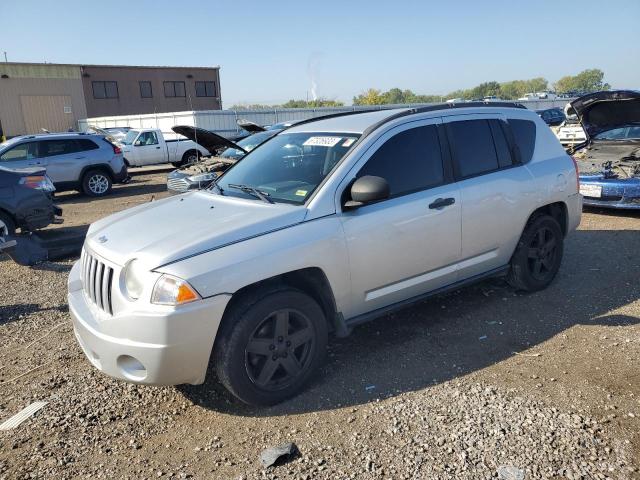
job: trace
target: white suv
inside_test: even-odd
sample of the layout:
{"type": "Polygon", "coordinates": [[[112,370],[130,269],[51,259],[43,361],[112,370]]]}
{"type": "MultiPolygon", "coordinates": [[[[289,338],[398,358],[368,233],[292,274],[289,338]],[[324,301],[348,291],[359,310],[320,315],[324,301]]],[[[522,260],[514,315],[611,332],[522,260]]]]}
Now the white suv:
{"type": "Polygon", "coordinates": [[[210,362],[221,382],[243,402],[263,405],[276,403],[298,392],[323,360],[329,332],[344,336],[356,325],[426,297],[489,277],[503,275],[517,289],[533,291],[549,286],[560,266],[565,235],[580,224],[581,208],[575,165],[544,122],[533,112],[513,103],[467,104],[343,114],[302,122],[267,140],[221,176],[208,190],[194,192],[135,207],[98,221],[90,227],[80,261],[75,264],[69,276],[69,304],[77,339],[92,364],[107,374],[128,381],[147,384],[202,384],[210,362]]]}

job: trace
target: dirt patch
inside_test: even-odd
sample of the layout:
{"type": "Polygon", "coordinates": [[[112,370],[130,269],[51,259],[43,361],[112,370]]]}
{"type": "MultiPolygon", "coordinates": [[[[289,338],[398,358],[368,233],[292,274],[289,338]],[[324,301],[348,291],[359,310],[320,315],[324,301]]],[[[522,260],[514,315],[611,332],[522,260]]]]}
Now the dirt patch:
{"type": "MultiPolygon", "coordinates": [[[[204,385],[172,388],[134,386],[105,377],[90,366],[76,344],[66,307],[66,278],[73,261],[49,262],[30,269],[0,259],[0,417],[2,421],[34,401],[44,400],[50,403],[16,430],[0,432],[0,478],[68,478],[94,476],[100,478],[449,478],[491,478],[502,464],[522,469],[528,478],[640,478],[640,215],[591,211],[584,214],[581,228],[567,239],[564,261],[558,278],[547,291],[521,296],[497,279],[427,301],[357,328],[349,338],[332,340],[327,364],[305,392],[287,403],[263,410],[240,405],[210,376],[204,385]],[[261,449],[294,441],[301,454],[290,462],[263,472],[258,459],[261,449]]],[[[113,196],[91,201],[72,192],[58,195],[67,225],[81,225],[128,207],[167,195],[164,186],[167,170],[145,169],[128,185],[115,187],[113,196]]]]}

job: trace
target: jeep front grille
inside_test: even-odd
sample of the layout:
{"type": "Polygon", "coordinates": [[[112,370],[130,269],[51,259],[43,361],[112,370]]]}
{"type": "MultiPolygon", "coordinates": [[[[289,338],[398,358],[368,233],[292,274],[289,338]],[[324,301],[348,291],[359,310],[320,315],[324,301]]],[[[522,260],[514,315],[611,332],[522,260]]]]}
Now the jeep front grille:
{"type": "Polygon", "coordinates": [[[97,306],[104,311],[111,315],[113,314],[112,305],[112,286],[114,270],[93,256],[85,250],[83,250],[81,259],[82,271],[82,280],[83,288],[87,297],[97,306]]]}

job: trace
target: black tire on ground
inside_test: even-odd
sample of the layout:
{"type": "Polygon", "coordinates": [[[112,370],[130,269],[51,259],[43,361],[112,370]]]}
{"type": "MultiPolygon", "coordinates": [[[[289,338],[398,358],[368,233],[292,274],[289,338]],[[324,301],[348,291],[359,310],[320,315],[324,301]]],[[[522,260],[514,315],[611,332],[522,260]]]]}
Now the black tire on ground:
{"type": "Polygon", "coordinates": [[[553,281],[559,269],[563,254],[563,235],[560,225],[553,217],[546,215],[540,215],[531,219],[522,234],[515,252],[510,262],[510,269],[507,276],[508,282],[514,289],[532,292],[544,289],[553,281]]]}
{"type": "Polygon", "coordinates": [[[16,228],[15,223],[9,215],[4,212],[0,211],[0,236],[11,235],[15,234],[15,230],[16,228]]]}
{"type": "Polygon", "coordinates": [[[299,392],[324,360],[328,336],[327,323],[322,309],[311,297],[300,291],[292,289],[265,289],[239,303],[225,315],[214,350],[213,357],[218,379],[235,397],[250,405],[273,405],[293,396],[299,392]]]}
{"type": "Polygon", "coordinates": [[[88,171],[83,175],[82,182],[82,192],[87,195],[93,197],[100,197],[108,194],[112,188],[112,179],[110,175],[104,171],[99,169],[93,169],[88,171]]]}

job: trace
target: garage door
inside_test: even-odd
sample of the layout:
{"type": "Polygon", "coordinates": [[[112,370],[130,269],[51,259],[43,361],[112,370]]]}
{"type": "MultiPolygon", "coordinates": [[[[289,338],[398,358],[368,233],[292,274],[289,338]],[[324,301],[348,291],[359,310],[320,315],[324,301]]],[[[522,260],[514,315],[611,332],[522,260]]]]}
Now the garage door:
{"type": "Polygon", "coordinates": [[[43,128],[51,132],[63,132],[75,127],[75,117],[72,110],[71,96],[62,95],[56,96],[42,95],[43,96],[21,96],[20,98],[25,126],[28,134],[41,133],[43,128]]]}

